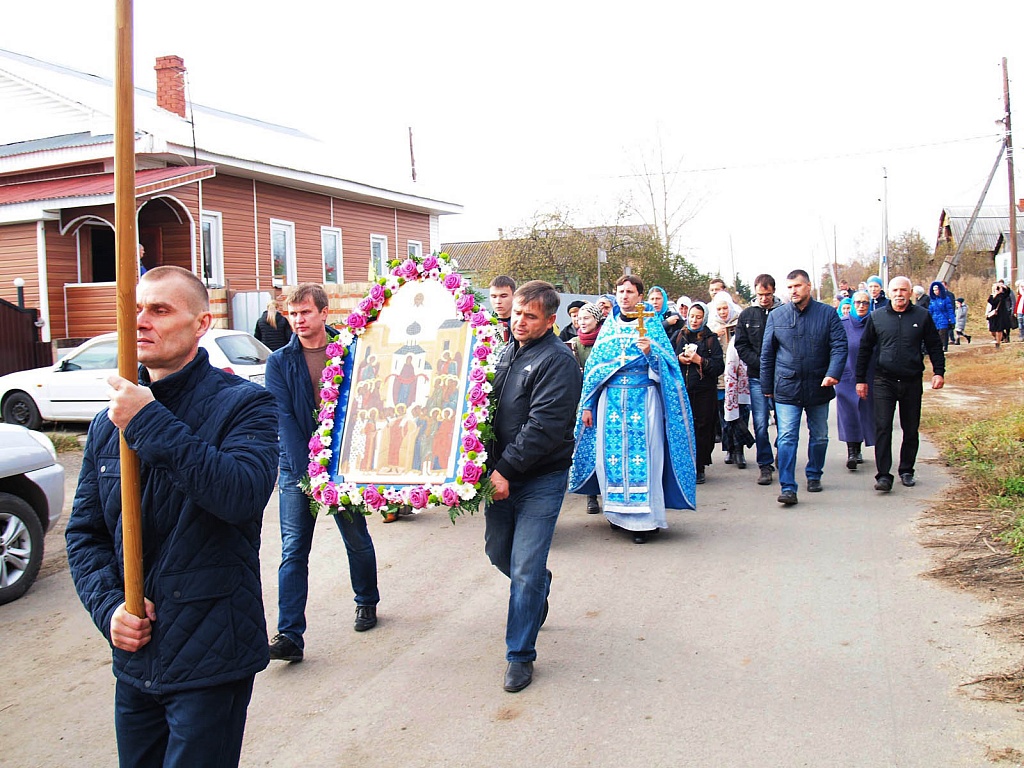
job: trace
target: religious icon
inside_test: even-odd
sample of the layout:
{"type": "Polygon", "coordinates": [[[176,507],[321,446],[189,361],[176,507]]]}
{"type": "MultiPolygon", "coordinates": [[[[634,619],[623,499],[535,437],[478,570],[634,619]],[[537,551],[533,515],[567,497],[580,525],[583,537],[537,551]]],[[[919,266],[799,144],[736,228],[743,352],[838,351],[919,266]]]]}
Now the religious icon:
{"type": "Polygon", "coordinates": [[[356,339],[352,352],[354,362],[345,413],[335,417],[344,424],[334,432],[338,448],[336,481],[390,485],[451,483],[455,476],[461,425],[466,410],[467,364],[476,338],[469,323],[458,318],[453,297],[438,281],[409,282],[396,290],[377,321],[356,339]]]}

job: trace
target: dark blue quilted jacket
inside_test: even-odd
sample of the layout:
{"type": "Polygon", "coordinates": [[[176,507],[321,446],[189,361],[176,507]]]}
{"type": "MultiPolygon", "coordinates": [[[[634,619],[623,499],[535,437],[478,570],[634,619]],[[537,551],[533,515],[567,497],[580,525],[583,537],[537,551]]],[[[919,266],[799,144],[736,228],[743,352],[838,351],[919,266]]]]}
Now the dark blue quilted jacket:
{"type": "Polygon", "coordinates": [[[835,310],[829,306],[811,299],[802,312],[792,303],[783,304],[769,313],[765,328],[760,361],[760,381],[764,396],[771,395],[779,403],[811,407],[827,403],[835,397],[835,387],[821,387],[822,380],[827,376],[838,380],[842,377],[848,353],[848,339],[844,328],[835,310]]]}
{"type": "MultiPolygon", "coordinates": [[[[144,594],[156,604],[152,640],[135,654],[113,648],[113,671],[117,678],[148,692],[157,693],[217,685],[253,675],[267,666],[269,659],[260,577],[259,550],[263,510],[273,489],[278,452],[276,414],[272,397],[261,387],[211,366],[204,349],[180,372],[150,384],[145,368],[140,368],[140,383],[149,385],[157,401],[146,405],[129,423],[124,437],[141,462],[144,594]]],[[[91,424],[74,504],[66,533],[69,566],[79,596],[108,642],[111,614],[124,601],[120,482],[119,432],[103,410],[91,424]]]]}

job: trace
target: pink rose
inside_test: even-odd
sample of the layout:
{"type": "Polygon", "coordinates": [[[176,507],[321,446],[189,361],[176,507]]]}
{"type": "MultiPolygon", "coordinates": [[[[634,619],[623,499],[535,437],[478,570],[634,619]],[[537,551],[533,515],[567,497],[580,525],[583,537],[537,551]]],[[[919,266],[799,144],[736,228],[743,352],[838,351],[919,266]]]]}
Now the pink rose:
{"type": "Polygon", "coordinates": [[[461,443],[464,451],[469,452],[474,451],[478,452],[484,449],[482,442],[473,434],[468,434],[463,436],[461,443]]]}
{"type": "Polygon", "coordinates": [[[326,354],[328,358],[343,356],[346,351],[344,346],[338,342],[332,342],[327,345],[326,354]]]}
{"type": "Polygon", "coordinates": [[[365,297],[359,301],[357,306],[360,312],[365,314],[369,314],[375,307],[374,301],[368,297],[365,297]]]}
{"type": "Polygon", "coordinates": [[[325,401],[332,402],[338,400],[339,392],[336,386],[329,386],[323,387],[321,391],[321,398],[325,401]]]}
{"type": "Polygon", "coordinates": [[[387,504],[386,500],[374,486],[367,486],[363,492],[363,502],[375,510],[387,504]]]}
{"type": "Polygon", "coordinates": [[[320,436],[315,433],[311,438],[308,445],[309,451],[312,453],[318,452],[323,449],[323,445],[320,436]]]}
{"type": "Polygon", "coordinates": [[[314,477],[320,474],[322,467],[318,462],[312,461],[307,465],[307,472],[310,477],[314,477]]]}
{"type": "Polygon", "coordinates": [[[429,504],[429,491],[422,487],[418,487],[411,490],[409,495],[411,506],[416,509],[423,509],[429,504]]]}
{"type": "Polygon", "coordinates": [[[459,297],[456,301],[456,309],[463,314],[472,312],[475,305],[475,297],[471,294],[467,293],[459,297]]]}
{"type": "Polygon", "coordinates": [[[353,312],[346,318],[345,322],[347,326],[353,329],[360,329],[365,327],[367,323],[366,316],[359,312],[353,312]]]}
{"type": "Polygon", "coordinates": [[[406,259],[395,271],[396,274],[412,279],[416,277],[418,273],[417,264],[411,259],[406,259]]]}
{"type": "Polygon", "coordinates": [[[479,343],[473,348],[473,356],[478,360],[485,360],[491,351],[490,347],[487,344],[479,343]]]}
{"type": "Polygon", "coordinates": [[[475,414],[469,413],[465,418],[463,422],[463,429],[466,431],[471,431],[475,430],[478,425],[478,421],[475,414]]]}
{"type": "Polygon", "coordinates": [[[321,380],[325,382],[332,382],[336,376],[341,376],[342,370],[340,366],[336,365],[328,365],[323,369],[321,376],[321,380]]]}
{"type": "Polygon", "coordinates": [[[478,465],[472,462],[468,462],[464,465],[462,474],[463,482],[471,485],[476,483],[480,478],[482,474],[482,468],[478,465]]]}
{"type": "Polygon", "coordinates": [[[329,408],[325,407],[318,412],[318,421],[322,422],[333,418],[333,410],[329,408]]]}
{"type": "Polygon", "coordinates": [[[483,405],[487,400],[487,395],[483,390],[481,385],[478,382],[470,387],[468,395],[470,403],[475,406],[483,405]]]}
{"type": "Polygon", "coordinates": [[[443,282],[445,288],[450,291],[456,290],[462,283],[461,275],[453,272],[446,275],[443,282]]]}
{"type": "Polygon", "coordinates": [[[322,503],[328,506],[334,506],[338,504],[339,500],[339,494],[336,488],[333,484],[329,484],[322,489],[321,499],[322,503]]]}
{"type": "Polygon", "coordinates": [[[447,486],[443,488],[441,496],[443,504],[450,507],[458,506],[460,502],[460,498],[457,492],[452,488],[447,486]]]}
{"type": "Polygon", "coordinates": [[[429,271],[435,269],[439,267],[439,263],[437,257],[431,254],[424,259],[422,263],[422,269],[425,271],[429,271]]]}
{"type": "Polygon", "coordinates": [[[470,318],[470,324],[474,328],[490,324],[490,317],[488,313],[484,311],[477,311],[470,318]]]}
{"type": "Polygon", "coordinates": [[[487,372],[481,367],[474,367],[470,373],[469,380],[473,383],[479,383],[481,384],[487,381],[487,372]]]}
{"type": "Polygon", "coordinates": [[[370,289],[367,297],[376,304],[380,304],[385,300],[386,296],[385,287],[376,282],[370,289]]]}

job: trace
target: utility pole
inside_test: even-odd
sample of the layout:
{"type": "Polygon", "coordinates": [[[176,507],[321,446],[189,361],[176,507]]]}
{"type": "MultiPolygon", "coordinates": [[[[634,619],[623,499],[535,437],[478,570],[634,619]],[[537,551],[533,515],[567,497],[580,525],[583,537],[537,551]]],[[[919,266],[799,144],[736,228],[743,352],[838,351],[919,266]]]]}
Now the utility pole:
{"type": "Polygon", "coordinates": [[[1016,270],[1017,280],[1024,279],[1024,271],[1019,260],[1016,216],[1017,204],[1015,189],[1012,141],[1010,100],[1008,81],[1007,59],[1003,56],[1002,63],[1005,114],[1003,119],[1005,131],[1004,141],[1007,159],[1009,190],[1010,267],[1011,283],[1014,268],[1016,270]]]}
{"type": "Polygon", "coordinates": [[[888,291],[888,272],[889,268],[888,259],[888,215],[887,192],[887,169],[883,166],[883,193],[882,202],[883,206],[882,217],[882,244],[880,256],[880,260],[879,275],[883,282],[884,289],[888,291]]]}

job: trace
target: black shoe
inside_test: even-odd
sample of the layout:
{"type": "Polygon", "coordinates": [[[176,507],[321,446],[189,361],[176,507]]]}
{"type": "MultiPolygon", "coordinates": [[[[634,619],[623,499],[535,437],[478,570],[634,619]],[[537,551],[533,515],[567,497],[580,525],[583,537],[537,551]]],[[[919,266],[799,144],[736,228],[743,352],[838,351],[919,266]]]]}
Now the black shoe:
{"type": "Polygon", "coordinates": [[[504,690],[508,692],[517,692],[522,690],[531,684],[533,673],[533,661],[525,662],[509,662],[504,679],[504,690]]]}
{"type": "Polygon", "coordinates": [[[724,461],[725,464],[731,464],[735,463],[734,456],[733,452],[728,452],[724,461]]]}
{"type": "Polygon", "coordinates": [[[864,460],[860,451],[858,451],[856,455],[856,462],[858,465],[864,463],[864,460]]]}
{"type": "Polygon", "coordinates": [[[892,478],[885,476],[876,479],[874,490],[888,493],[891,491],[893,483],[892,478]]]}
{"type": "Polygon", "coordinates": [[[286,636],[282,634],[278,634],[269,642],[270,660],[280,660],[288,662],[301,662],[303,659],[303,649],[286,636]]]}
{"type": "Polygon", "coordinates": [[[376,607],[372,605],[357,605],[355,615],[354,629],[358,632],[364,632],[376,626],[377,622],[376,607]]]}
{"type": "Polygon", "coordinates": [[[788,506],[794,505],[798,503],[798,498],[796,492],[792,491],[782,491],[777,500],[781,504],[788,506]]]}
{"type": "Polygon", "coordinates": [[[851,446],[848,450],[848,457],[846,463],[846,468],[851,471],[856,470],[857,466],[857,451],[853,448],[851,446]]]}
{"type": "Polygon", "coordinates": [[[601,510],[600,509],[599,503],[596,495],[588,495],[587,500],[587,514],[599,514],[601,510]]]}
{"type": "Polygon", "coordinates": [[[640,531],[638,532],[634,532],[633,539],[634,543],[639,544],[643,544],[647,542],[647,531],[640,531]]]}
{"type": "Polygon", "coordinates": [[[968,344],[971,344],[971,336],[968,335],[966,336],[968,344]]]}
{"type": "Polygon", "coordinates": [[[900,475],[901,483],[906,487],[913,487],[916,485],[916,481],[912,473],[903,473],[900,475]]]}
{"type": "Polygon", "coordinates": [[[772,484],[772,467],[767,465],[760,467],[760,475],[756,483],[764,486],[772,484]]]}
{"type": "Polygon", "coordinates": [[[706,481],[705,473],[702,469],[696,472],[696,476],[695,483],[698,484],[704,484],[706,481]]]}
{"type": "Polygon", "coordinates": [[[738,469],[744,469],[748,466],[742,449],[735,452],[735,463],[738,469]]]}
{"type": "Polygon", "coordinates": [[[807,482],[807,488],[808,492],[821,492],[823,489],[820,479],[809,479],[807,482]]]}

